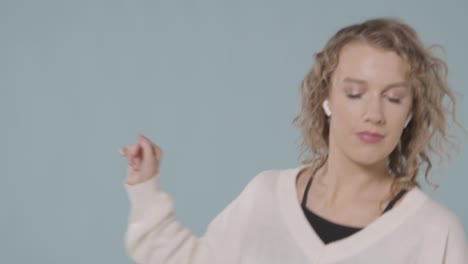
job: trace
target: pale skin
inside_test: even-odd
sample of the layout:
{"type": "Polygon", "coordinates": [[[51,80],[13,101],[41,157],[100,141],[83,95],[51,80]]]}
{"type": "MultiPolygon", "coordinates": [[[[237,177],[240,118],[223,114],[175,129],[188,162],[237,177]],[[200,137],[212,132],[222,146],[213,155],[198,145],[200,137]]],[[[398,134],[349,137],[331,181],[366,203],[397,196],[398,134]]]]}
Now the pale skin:
{"type": "MultiPolygon", "coordinates": [[[[386,159],[398,143],[406,122],[410,116],[413,96],[405,80],[407,65],[396,53],[376,48],[362,42],[347,44],[340,52],[340,61],[333,75],[333,80],[328,99],[331,111],[329,143],[329,156],[327,162],[316,174],[308,196],[307,207],[315,213],[331,221],[352,227],[364,227],[380,216],[384,207],[392,197],[390,188],[393,181],[386,168],[386,159]],[[361,141],[355,134],[364,130],[384,134],[384,140],[374,144],[368,144],[361,141]]],[[[120,149],[120,153],[128,161],[127,183],[133,185],[149,180],[158,174],[163,151],[145,136],[139,135],[135,143],[120,149]]],[[[296,184],[298,202],[302,199],[306,184],[311,172],[307,168],[298,174],[296,184]]]]}
{"type": "Polygon", "coordinates": [[[135,143],[127,146],[119,150],[120,154],[127,159],[128,164],[127,173],[126,183],[130,185],[138,184],[149,180],[157,175],[159,171],[160,164],[162,157],[162,152],[161,148],[154,143],[149,139],[143,135],[139,134],[135,143]]]}
{"type": "MultiPolygon", "coordinates": [[[[398,143],[406,122],[410,116],[413,97],[410,89],[405,82],[406,64],[396,53],[376,48],[362,42],[347,44],[340,53],[340,59],[336,70],[333,75],[333,82],[328,98],[331,111],[329,145],[329,156],[327,162],[316,174],[308,196],[307,207],[315,213],[327,219],[343,225],[358,227],[365,227],[381,215],[385,206],[392,198],[391,189],[392,179],[386,168],[386,161],[388,156],[398,143]],[[368,131],[377,132],[385,136],[381,142],[374,144],[368,144],[361,141],[355,134],[361,131],[368,131]]],[[[310,172],[305,170],[300,173],[297,182],[298,199],[302,198],[306,183],[310,176],[310,172]]]]}

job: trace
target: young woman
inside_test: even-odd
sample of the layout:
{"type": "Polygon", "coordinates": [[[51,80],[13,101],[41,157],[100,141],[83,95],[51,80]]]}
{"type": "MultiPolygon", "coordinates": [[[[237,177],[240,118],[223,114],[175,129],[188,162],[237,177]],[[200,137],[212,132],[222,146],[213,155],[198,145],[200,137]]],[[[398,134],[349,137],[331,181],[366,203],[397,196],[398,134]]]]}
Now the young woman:
{"type": "Polygon", "coordinates": [[[126,237],[127,253],[138,263],[148,264],[153,263],[253,263],[257,264],[296,263],[413,263],[468,264],[468,248],[461,223],[453,213],[427,196],[419,187],[416,179],[419,169],[425,167],[426,180],[431,167],[430,155],[439,153],[447,141],[446,128],[449,118],[454,118],[455,104],[454,97],[446,82],[446,64],[424,47],[413,29],[400,21],[391,19],[375,19],[343,28],[332,37],[321,52],[316,54],[314,65],[301,86],[302,107],[294,122],[301,130],[303,135],[302,153],[312,154],[299,167],[281,170],[267,170],[258,174],[235,200],[228,205],[210,224],[204,236],[197,238],[177,222],[173,214],[173,204],[171,198],[159,188],[159,165],[162,153],[160,148],[144,136],[139,135],[137,142],[122,149],[121,153],[129,163],[125,187],[131,202],[131,209],[126,237]],[[444,107],[443,102],[447,98],[453,108],[444,107]]]}

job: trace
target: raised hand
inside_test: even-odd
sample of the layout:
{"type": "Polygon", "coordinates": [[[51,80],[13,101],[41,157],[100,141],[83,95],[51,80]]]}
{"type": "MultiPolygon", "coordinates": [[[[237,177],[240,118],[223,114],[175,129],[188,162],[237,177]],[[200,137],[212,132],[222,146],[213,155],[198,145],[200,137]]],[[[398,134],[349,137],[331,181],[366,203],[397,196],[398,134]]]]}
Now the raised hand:
{"type": "Polygon", "coordinates": [[[139,133],[136,143],[132,144],[120,149],[119,152],[122,156],[126,158],[128,163],[127,176],[127,183],[131,185],[137,184],[148,180],[154,177],[158,174],[159,170],[160,163],[162,156],[162,151],[159,147],[146,137],[139,133]]]}

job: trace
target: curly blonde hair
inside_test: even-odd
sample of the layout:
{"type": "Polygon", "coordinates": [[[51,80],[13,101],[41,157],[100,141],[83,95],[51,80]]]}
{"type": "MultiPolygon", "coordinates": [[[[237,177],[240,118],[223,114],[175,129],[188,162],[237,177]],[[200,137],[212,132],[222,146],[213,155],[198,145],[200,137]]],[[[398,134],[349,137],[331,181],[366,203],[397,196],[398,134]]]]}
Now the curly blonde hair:
{"type": "Polygon", "coordinates": [[[426,164],[425,175],[426,181],[434,187],[428,178],[432,165],[430,154],[434,153],[442,160],[443,154],[450,155],[444,149],[444,143],[453,143],[447,129],[449,116],[460,127],[455,114],[456,104],[454,93],[449,87],[447,81],[447,64],[430,51],[434,46],[425,48],[414,29],[397,19],[391,18],[368,19],[362,23],[352,25],[339,30],[326,44],[323,50],[315,54],[315,62],[303,81],[300,89],[301,99],[301,107],[299,112],[292,122],[302,133],[302,142],[300,146],[300,157],[310,152],[311,156],[302,160],[302,164],[311,164],[313,174],[326,163],[328,156],[328,144],[329,128],[326,116],[321,106],[328,95],[331,84],[332,76],[337,66],[340,52],[345,45],[351,42],[361,41],[376,47],[395,52],[409,64],[407,75],[413,93],[412,120],[404,130],[398,145],[388,157],[387,162],[389,171],[394,177],[393,189],[410,188],[418,184],[416,178],[421,167],[426,164]],[[446,97],[450,100],[444,104],[446,97]]]}

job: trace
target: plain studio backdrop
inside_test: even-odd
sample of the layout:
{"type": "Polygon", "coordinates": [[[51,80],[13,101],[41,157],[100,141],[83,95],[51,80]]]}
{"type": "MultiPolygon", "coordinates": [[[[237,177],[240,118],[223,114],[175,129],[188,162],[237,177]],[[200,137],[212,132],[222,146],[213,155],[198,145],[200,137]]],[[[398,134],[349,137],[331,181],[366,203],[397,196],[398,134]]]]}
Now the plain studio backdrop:
{"type": "MultiPolygon", "coordinates": [[[[123,183],[126,175],[126,162],[118,153],[119,148],[135,141],[138,133],[143,133],[162,147],[164,154],[161,170],[163,188],[174,197],[177,219],[200,236],[212,218],[230,202],[256,174],[263,170],[290,168],[299,165],[298,154],[299,134],[290,123],[299,109],[299,85],[313,62],[313,56],[340,27],[377,16],[399,17],[416,29],[426,44],[436,43],[445,47],[451,86],[467,97],[468,25],[468,1],[268,1],[252,0],[236,1],[194,0],[140,1],[93,0],[83,1],[43,1],[1,0],[0,5],[0,114],[1,121],[0,263],[131,263],[125,252],[123,241],[129,206],[123,183]]],[[[468,230],[468,177],[467,173],[468,145],[463,137],[459,152],[451,151],[454,159],[443,169],[435,170],[432,179],[442,187],[434,192],[422,181],[429,194],[455,212],[468,230]]],[[[459,119],[468,128],[468,100],[459,97],[459,119]]]]}

